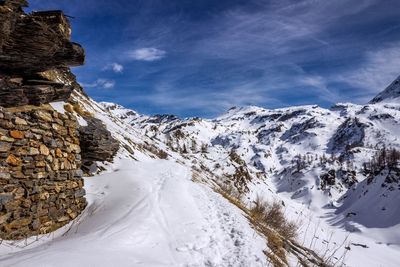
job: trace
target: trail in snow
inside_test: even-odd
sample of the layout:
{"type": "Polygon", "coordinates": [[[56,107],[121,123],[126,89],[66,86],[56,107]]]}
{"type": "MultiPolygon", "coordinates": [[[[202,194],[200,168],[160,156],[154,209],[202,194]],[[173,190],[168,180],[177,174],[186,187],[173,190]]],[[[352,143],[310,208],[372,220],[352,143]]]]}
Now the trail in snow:
{"type": "MultiPolygon", "coordinates": [[[[17,248],[25,243],[3,243],[0,247],[0,266],[157,266],[183,266],[187,267],[204,266],[267,266],[266,259],[262,252],[265,248],[265,241],[257,235],[239,211],[224,199],[205,186],[190,181],[191,173],[189,169],[175,163],[159,160],[140,164],[125,160],[120,163],[121,168],[112,173],[86,179],[86,187],[89,204],[80,219],[67,228],[62,229],[51,235],[46,236],[24,248],[17,248]]],[[[27,241],[32,242],[34,238],[27,241]]]]}

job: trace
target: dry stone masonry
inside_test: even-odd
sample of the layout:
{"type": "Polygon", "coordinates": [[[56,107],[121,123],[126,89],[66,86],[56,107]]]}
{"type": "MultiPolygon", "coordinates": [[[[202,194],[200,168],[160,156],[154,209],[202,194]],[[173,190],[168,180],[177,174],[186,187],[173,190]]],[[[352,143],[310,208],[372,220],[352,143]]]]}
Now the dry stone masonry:
{"type": "Polygon", "coordinates": [[[81,159],[79,141],[77,130],[77,122],[73,116],[56,112],[50,107],[32,107],[26,106],[22,109],[0,109],[0,228],[0,237],[4,239],[19,239],[34,235],[47,233],[54,230],[76,218],[85,206],[82,172],[80,168],[81,159]]]}
{"type": "Polygon", "coordinates": [[[77,217],[86,206],[81,167],[81,150],[77,120],[69,113],[62,114],[54,110],[48,103],[54,101],[67,101],[73,90],[80,87],[68,67],[84,64],[84,52],[80,45],[70,41],[71,30],[68,19],[61,11],[39,12],[24,14],[22,7],[28,6],[26,0],[0,0],[0,239],[21,239],[31,236],[50,232],[66,224],[77,217]]]}

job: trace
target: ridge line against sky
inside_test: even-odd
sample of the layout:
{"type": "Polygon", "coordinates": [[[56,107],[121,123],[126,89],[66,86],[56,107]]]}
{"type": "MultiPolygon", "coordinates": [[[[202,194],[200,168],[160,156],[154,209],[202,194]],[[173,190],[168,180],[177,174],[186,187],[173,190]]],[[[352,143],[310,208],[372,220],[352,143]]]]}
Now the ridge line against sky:
{"type": "Polygon", "coordinates": [[[390,0],[329,1],[317,0],[290,1],[238,0],[204,1],[120,0],[111,1],[77,0],[32,0],[27,10],[60,9],[72,17],[73,40],[82,44],[87,51],[86,66],[72,69],[90,96],[99,101],[114,102],[146,114],[163,113],[174,113],[183,117],[191,116],[212,117],[223,112],[232,106],[254,105],[270,108],[307,104],[316,104],[326,107],[338,102],[366,103],[400,75],[400,1],[390,0]]]}

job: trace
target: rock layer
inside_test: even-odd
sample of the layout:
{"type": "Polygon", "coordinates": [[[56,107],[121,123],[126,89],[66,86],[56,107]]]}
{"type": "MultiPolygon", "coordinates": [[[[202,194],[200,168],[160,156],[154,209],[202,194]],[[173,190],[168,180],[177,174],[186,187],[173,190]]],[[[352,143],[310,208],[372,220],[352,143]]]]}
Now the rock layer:
{"type": "Polygon", "coordinates": [[[111,135],[104,124],[98,119],[94,118],[86,118],[88,125],[79,129],[80,134],[80,138],[82,150],[82,158],[85,165],[88,165],[95,161],[112,161],[119,148],[119,143],[111,135]]]}
{"type": "Polygon", "coordinates": [[[78,44],[70,41],[70,25],[67,17],[61,11],[35,12],[29,15],[24,14],[19,7],[11,4],[17,1],[5,1],[0,10],[0,14],[3,19],[0,19],[0,28],[3,29],[0,51],[0,70],[10,74],[23,74],[28,75],[54,68],[69,66],[78,66],[84,64],[84,49],[78,44]]]}
{"type": "Polygon", "coordinates": [[[61,11],[35,12],[28,15],[23,12],[22,7],[27,5],[26,1],[20,0],[6,0],[0,2],[0,106],[9,107],[28,105],[36,105],[48,103],[52,101],[60,101],[67,100],[76,86],[76,82],[72,83],[64,80],[53,79],[44,73],[48,72],[67,73],[61,77],[69,74],[68,66],[83,65],[85,56],[83,48],[78,44],[70,41],[71,32],[69,20],[61,11]]]}

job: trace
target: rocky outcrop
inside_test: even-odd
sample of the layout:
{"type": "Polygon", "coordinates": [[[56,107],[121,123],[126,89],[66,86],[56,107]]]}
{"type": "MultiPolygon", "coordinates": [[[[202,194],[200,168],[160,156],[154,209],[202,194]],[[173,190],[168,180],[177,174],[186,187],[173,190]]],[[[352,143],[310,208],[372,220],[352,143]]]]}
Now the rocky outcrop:
{"type": "Polygon", "coordinates": [[[84,195],[82,173],[80,169],[81,161],[80,150],[76,119],[71,115],[58,113],[49,106],[45,107],[37,107],[27,106],[22,108],[12,109],[0,109],[0,239],[21,239],[34,235],[48,233],[64,225],[76,217],[86,206],[84,195]]]}
{"type": "Polygon", "coordinates": [[[369,104],[375,104],[381,102],[400,102],[400,75],[396,80],[391,83],[385,90],[380,93],[369,102],[369,104]]]}
{"type": "Polygon", "coordinates": [[[80,135],[80,139],[82,151],[82,159],[85,165],[89,165],[96,161],[112,161],[119,148],[119,142],[112,137],[110,132],[108,131],[106,127],[99,119],[93,118],[85,118],[88,124],[87,126],[81,127],[79,129],[80,135]]]}
{"type": "Polygon", "coordinates": [[[3,29],[0,51],[0,69],[9,74],[21,74],[29,75],[55,68],[70,66],[78,66],[83,64],[84,60],[84,51],[80,45],[70,41],[71,30],[69,22],[66,16],[60,11],[36,12],[26,16],[21,10],[17,3],[26,5],[26,1],[13,1],[5,0],[1,6],[0,15],[3,19],[0,20],[0,28],[3,29]]]}
{"type": "Polygon", "coordinates": [[[6,0],[0,2],[0,106],[9,107],[28,105],[36,105],[68,99],[76,85],[56,78],[69,74],[68,66],[77,66],[84,64],[84,51],[81,46],[70,41],[71,30],[68,19],[61,11],[35,12],[29,15],[22,12],[22,7],[27,5],[26,1],[20,0],[6,0]],[[48,72],[58,73],[57,77],[51,76],[48,72]]]}
{"type": "Polygon", "coordinates": [[[11,107],[29,105],[38,105],[56,101],[60,101],[68,99],[71,94],[73,90],[73,86],[65,86],[64,84],[50,81],[42,80],[29,80],[23,81],[20,79],[4,78],[0,80],[0,106],[7,107],[11,107]]]}
{"type": "Polygon", "coordinates": [[[352,148],[362,146],[364,141],[365,133],[365,129],[369,127],[368,125],[363,123],[356,117],[354,118],[349,118],[340,125],[335,133],[332,137],[328,145],[328,151],[332,153],[342,153],[346,152],[352,148]]]}

